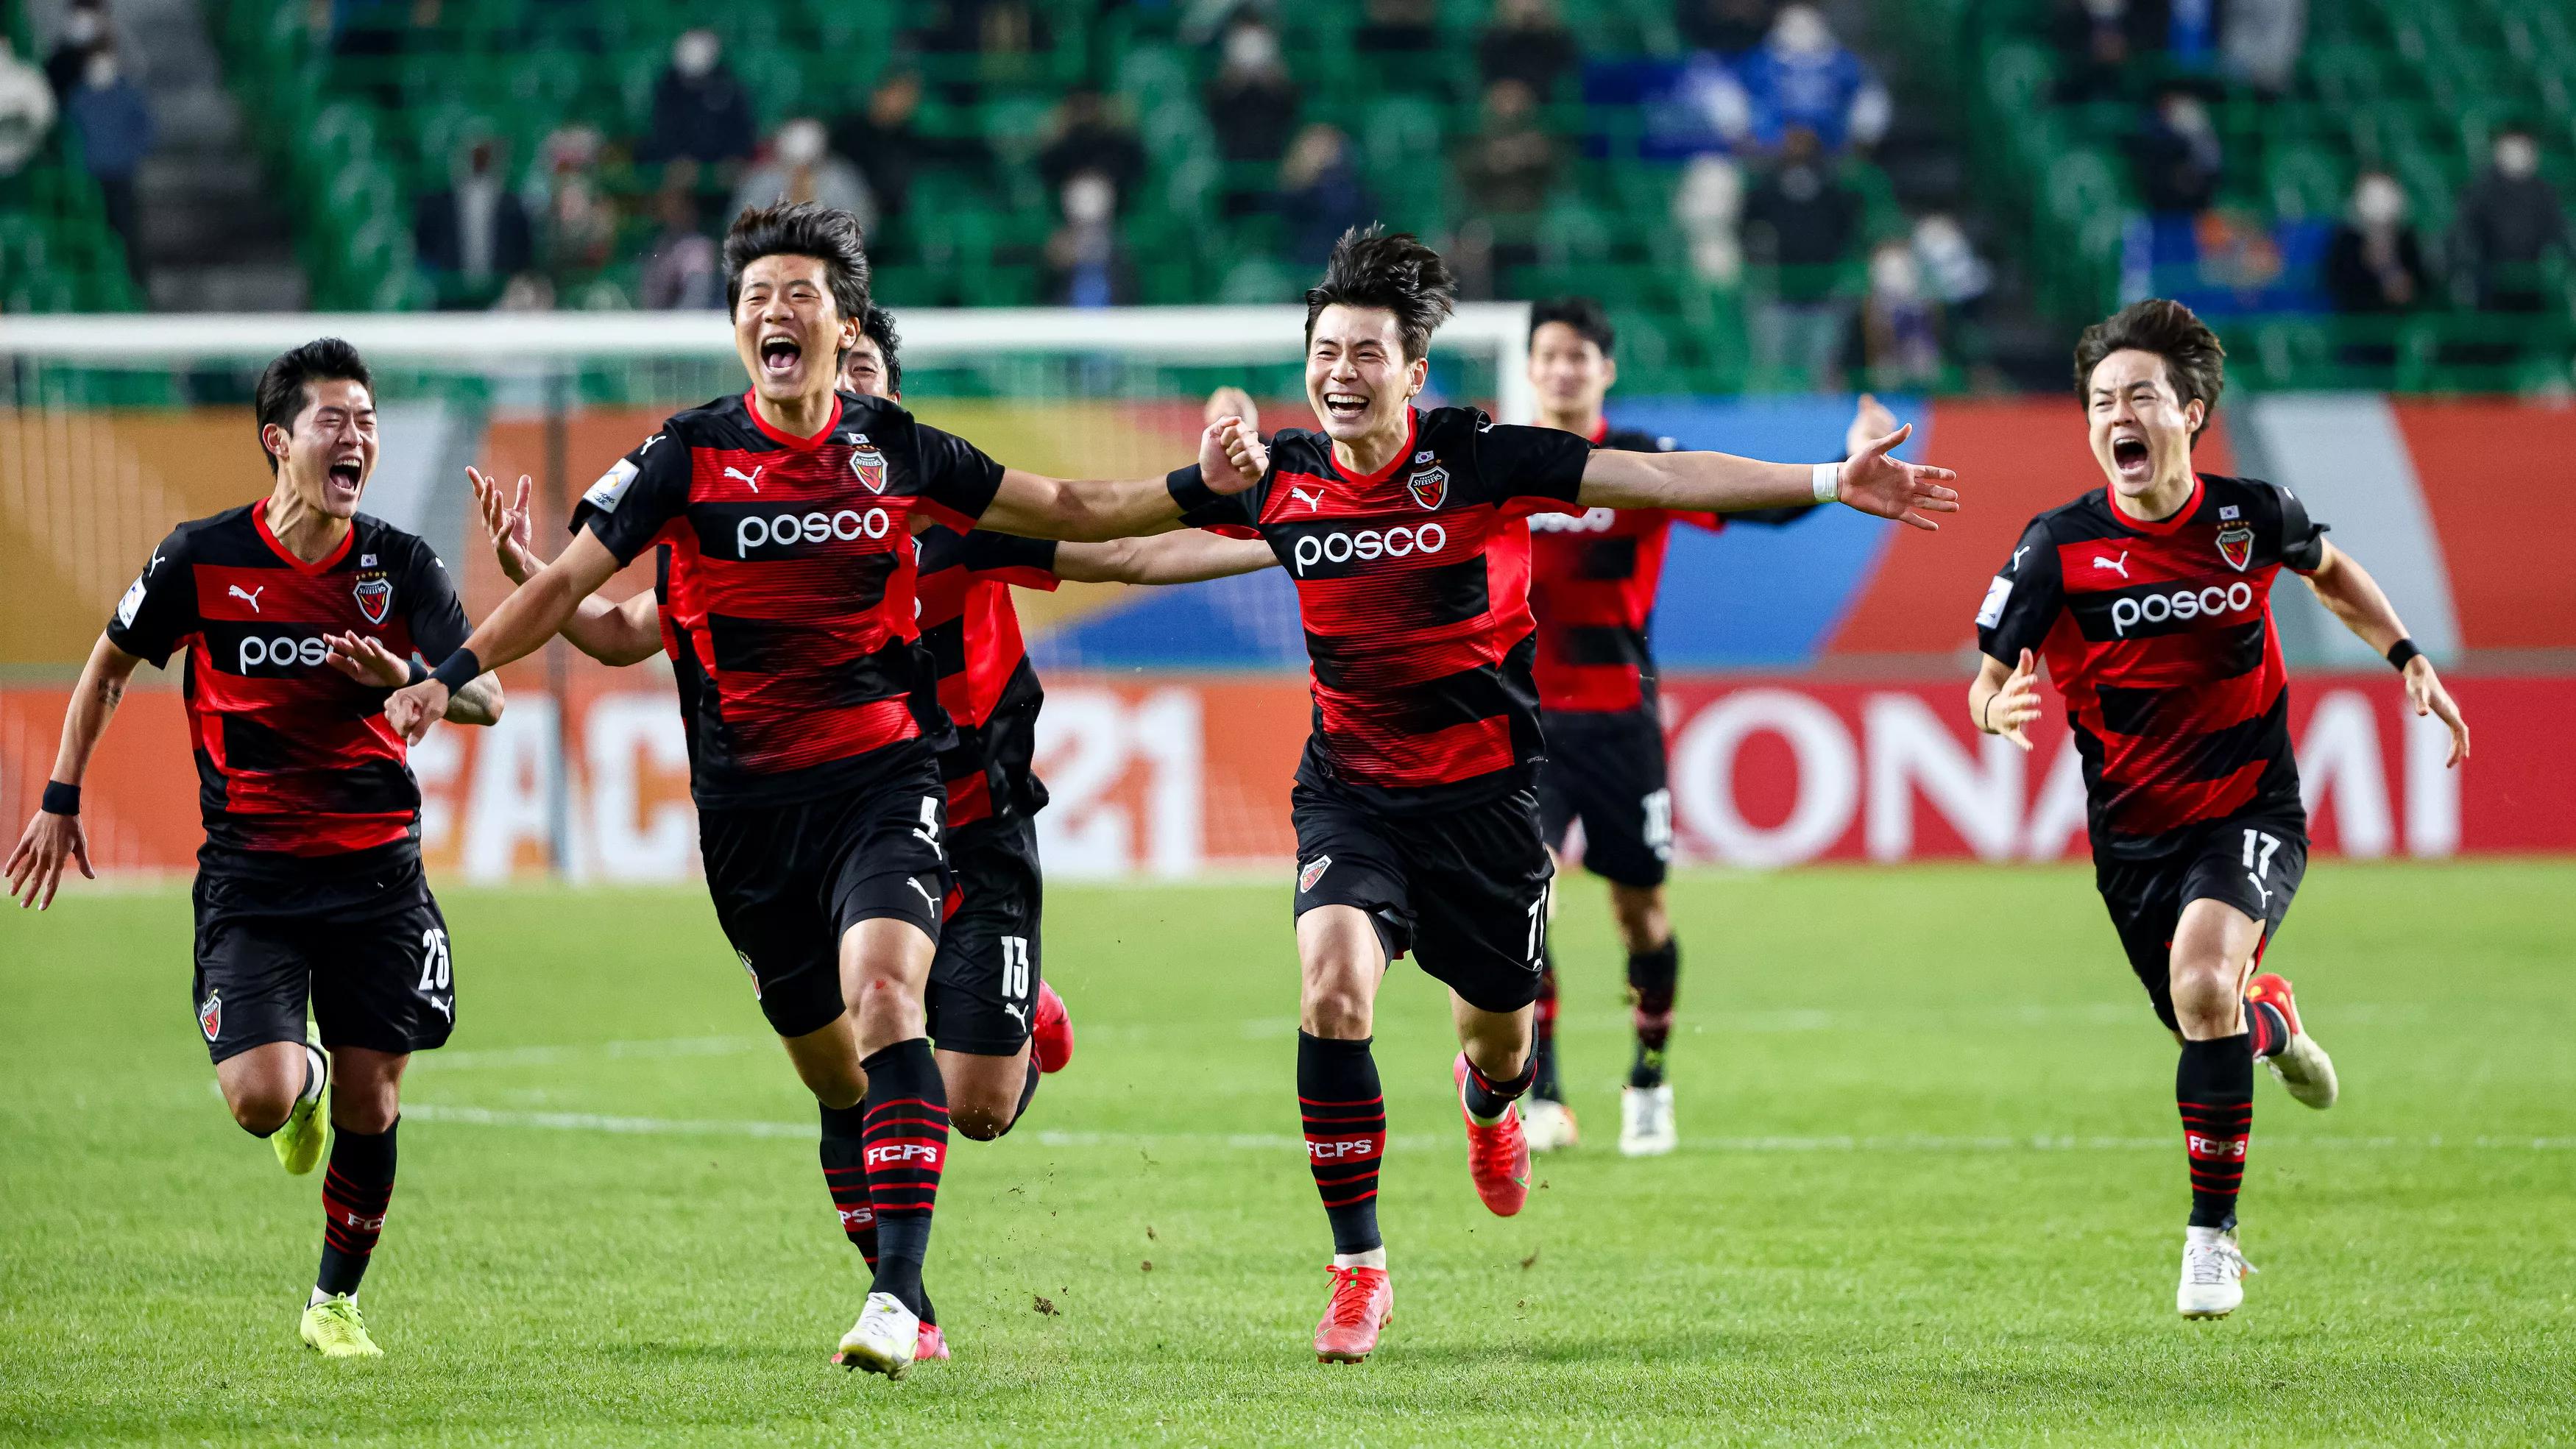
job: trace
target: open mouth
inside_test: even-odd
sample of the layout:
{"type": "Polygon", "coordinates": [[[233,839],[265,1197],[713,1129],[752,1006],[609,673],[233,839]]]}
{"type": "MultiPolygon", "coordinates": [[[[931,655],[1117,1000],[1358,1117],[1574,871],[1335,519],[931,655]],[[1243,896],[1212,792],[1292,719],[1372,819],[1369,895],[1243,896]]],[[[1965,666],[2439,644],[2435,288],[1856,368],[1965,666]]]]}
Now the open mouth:
{"type": "Polygon", "coordinates": [[[334,494],[354,499],[360,491],[363,469],[358,459],[343,459],[333,462],[328,473],[329,484],[334,494]]]}
{"type": "Polygon", "coordinates": [[[1360,395],[1344,392],[1327,392],[1323,399],[1327,416],[1335,421],[1356,422],[1365,416],[1368,406],[1368,400],[1360,395]]]}
{"type": "Polygon", "coordinates": [[[2143,471],[2150,466],[2151,454],[2145,439],[2131,435],[2123,435],[2112,439],[2111,450],[2114,467],[2124,474],[2143,471]]]}
{"type": "Polygon", "coordinates": [[[801,360],[802,346],[793,338],[781,335],[767,338],[760,343],[759,354],[760,364],[765,372],[774,377],[783,377],[793,372],[801,360]]]}

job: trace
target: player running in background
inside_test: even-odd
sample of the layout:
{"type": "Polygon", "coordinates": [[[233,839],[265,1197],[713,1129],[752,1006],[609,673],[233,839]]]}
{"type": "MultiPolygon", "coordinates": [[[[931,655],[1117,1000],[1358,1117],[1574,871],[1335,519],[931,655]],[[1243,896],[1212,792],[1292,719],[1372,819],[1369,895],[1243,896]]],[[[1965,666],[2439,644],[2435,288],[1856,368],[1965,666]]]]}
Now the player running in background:
{"type": "MultiPolygon", "coordinates": [[[[456,1001],[447,927],[421,870],[418,790],[402,738],[377,716],[390,690],[418,672],[414,651],[442,658],[466,637],[466,622],[445,567],[423,540],[356,511],[379,456],[370,370],[349,343],[326,337],[273,359],[255,386],[256,432],[275,481],[266,499],[176,527],[122,598],[77,683],[44,799],[6,865],[10,889],[23,905],[49,906],[67,861],[93,876],[78,812],[86,770],[136,667],[188,649],[183,686],[206,838],[195,883],[194,1011],[227,1106],[242,1129],[268,1140],[288,1173],[307,1174],[327,1155],[323,1255],[298,1333],[326,1357],[378,1357],[356,1302],[394,1187],[400,1081],[412,1052],[441,1046],[452,1032],[456,1001]]],[[[490,725],[504,702],[498,680],[479,680],[444,703],[445,718],[490,725]]]]}
{"type": "MultiPolygon", "coordinates": [[[[925,1026],[925,992],[952,882],[944,793],[934,753],[936,680],[921,664],[913,534],[933,522],[1102,541],[1170,527],[1180,510],[1164,479],[1071,483],[1004,468],[959,438],[919,424],[892,402],[837,393],[841,356],[858,342],[869,306],[867,261],[851,215],[808,204],[782,204],[741,214],[726,238],[728,297],[748,390],[678,414],[601,478],[576,508],[572,543],[507,599],[426,681],[389,699],[387,718],[416,740],[456,685],[531,652],[578,615],[580,603],[648,547],[672,545],[666,598],[680,657],[697,662],[692,783],[710,892],[721,924],[758,986],[762,1008],[819,1106],[827,1180],[865,1178],[880,1251],[867,1301],[835,1360],[892,1376],[907,1370],[918,1348],[923,1266],[948,1138],[950,1104],[925,1026]]],[[[1234,488],[1257,479],[1256,445],[1231,421],[1202,435],[1200,462],[1234,488]]]]}
{"type": "Polygon", "coordinates": [[[1294,905],[1302,981],[1297,1086],[1310,1165],[1334,1235],[1333,1291],[1313,1343],[1323,1361],[1357,1362],[1372,1352],[1393,1301],[1374,1205],[1387,1125],[1371,1044],[1374,999],[1390,959],[1408,953],[1449,988],[1461,1053],[1453,1064],[1476,1191],[1491,1212],[1512,1216],[1527,1198],[1528,1151],[1515,1106],[1534,1074],[1531,1034],[1552,868],[1531,783],[1541,747],[1529,605],[1529,513],[1603,507],[1727,512],[1835,500],[1923,527],[1958,505],[1941,472],[1889,458],[1903,431],[1876,440],[1842,464],[1780,465],[1712,453],[1594,451],[1585,438],[1554,429],[1495,425],[1473,408],[1413,408],[1427,379],[1429,338],[1453,306],[1448,265],[1412,235],[1346,232],[1308,300],[1306,388],[1320,431],[1282,430],[1269,444],[1259,484],[1223,498],[1185,468],[1170,481],[1194,525],[1266,540],[1296,584],[1311,659],[1314,724],[1292,795],[1299,860],[1294,905]]]}
{"type": "MultiPolygon", "coordinates": [[[[1535,673],[1548,755],[1536,781],[1543,835],[1552,853],[1561,849],[1576,818],[1584,825],[1584,867],[1608,881],[1613,917],[1623,943],[1636,1046],[1622,1100],[1621,1151],[1630,1156],[1666,1154],[1678,1144],[1671,1088],[1664,1078],[1680,956],[1664,900],[1673,829],[1664,735],[1648,633],[1671,526],[1679,521],[1717,532],[1731,522],[1786,524],[1812,511],[1810,505],[1723,515],[1638,509],[1531,514],[1530,607],[1538,625],[1535,673]]],[[[1602,406],[1617,377],[1614,330],[1597,300],[1568,296],[1533,308],[1528,367],[1541,425],[1577,434],[1597,448],[1669,453],[1673,440],[1610,425],[1602,406]]],[[[1534,1152],[1575,1146],[1578,1126],[1559,1084],[1555,1037],[1559,990],[1550,948],[1534,1012],[1536,1075],[1524,1108],[1525,1133],[1534,1152]]],[[[1896,428],[1896,418],[1865,394],[1846,432],[1846,457],[1896,428]]]]}
{"type": "Polygon", "coordinates": [[[2402,672],[2410,704],[2450,726],[2452,766],[2467,758],[2470,738],[2457,708],[2370,575],[2332,544],[2286,487],[2194,471],[2191,450],[2224,385],[2219,339],[2181,303],[2147,299],[2084,332],[2074,359],[2094,456],[2109,484],[2032,520],[1976,615],[1983,660],[1967,702],[1977,728],[2032,748],[2024,728],[2041,714],[2034,659],[2043,657],[2064,701],[2084,772],[2096,880],[2130,964],[2182,1049],[2175,1079],[2192,1195],[2176,1305],[2186,1318],[2223,1317],[2243,1300],[2236,1208],[2250,1130],[2254,1061],[2263,1060],[2298,1102],[2322,1110],[2338,1093],[2331,1060],[2305,1031],[2287,979],[2253,974],[2302,880],[2309,842],[2287,720],[2286,671],[2268,600],[2280,568],[2299,573],[2330,611],[2402,672]]]}

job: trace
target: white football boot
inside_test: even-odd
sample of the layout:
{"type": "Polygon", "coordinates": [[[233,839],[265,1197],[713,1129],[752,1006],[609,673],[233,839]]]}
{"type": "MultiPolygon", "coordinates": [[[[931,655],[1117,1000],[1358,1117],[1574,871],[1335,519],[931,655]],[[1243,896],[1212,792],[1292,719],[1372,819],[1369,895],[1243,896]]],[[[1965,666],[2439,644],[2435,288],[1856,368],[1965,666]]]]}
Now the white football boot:
{"type": "Polygon", "coordinates": [[[2240,1305],[2244,1296],[2242,1277],[2257,1270],[2243,1257],[2233,1231],[2188,1226],[2177,1295],[2177,1309],[2186,1319],[2212,1319],[2225,1317],[2240,1305]]]}
{"type": "Polygon", "coordinates": [[[2340,1091],[2332,1059],[2303,1027],[2290,981],[2275,973],[2262,973],[2250,980],[2245,996],[2249,1003],[2267,1003],[2277,1008],[2290,1029],[2285,1046],[2274,1055],[2263,1059],[2267,1067],[2294,1099],[2309,1108],[2322,1110],[2333,1106],[2340,1091]]]}
{"type": "Polygon", "coordinates": [[[1672,1087],[1668,1083],[1651,1088],[1625,1087],[1622,1093],[1622,1124],[1619,1149],[1625,1157],[1663,1156],[1675,1150],[1678,1140],[1672,1087]]]}
{"type": "Polygon", "coordinates": [[[920,1328],[919,1318],[890,1293],[871,1292],[855,1325],[842,1337],[832,1361],[840,1366],[884,1374],[891,1379],[901,1377],[915,1360],[920,1328]]]}
{"type": "Polygon", "coordinates": [[[1524,1134],[1531,1152],[1536,1153],[1575,1148],[1578,1144],[1579,1136],[1576,1116],[1570,1107],[1562,1102],[1534,1097],[1521,1102],[1524,1134]]]}

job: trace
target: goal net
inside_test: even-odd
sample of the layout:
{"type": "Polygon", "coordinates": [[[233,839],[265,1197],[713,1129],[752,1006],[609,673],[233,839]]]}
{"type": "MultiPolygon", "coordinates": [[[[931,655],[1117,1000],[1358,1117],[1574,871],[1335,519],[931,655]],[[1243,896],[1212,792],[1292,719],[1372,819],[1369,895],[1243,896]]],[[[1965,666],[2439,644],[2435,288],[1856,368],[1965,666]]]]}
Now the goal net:
{"type": "MultiPolygon", "coordinates": [[[[589,483],[672,412],[745,387],[729,327],[719,313],[16,316],[0,319],[0,561],[11,607],[0,618],[0,819],[23,820],[49,771],[68,690],[115,601],[172,525],[263,497],[269,488],[249,404],[258,369],[281,351],[325,334],[354,342],[376,372],[381,456],[362,508],[432,541],[477,620],[508,592],[471,504],[463,469],[531,479],[540,554],[559,546],[570,506],[589,483]]],[[[1307,721],[1286,682],[1303,669],[1302,638],[1289,585],[1275,573],[1161,591],[1078,584],[1018,596],[1032,651],[1050,686],[1040,766],[1057,800],[1042,822],[1051,869],[1066,875],[1191,874],[1287,857],[1284,768],[1307,721]]],[[[1312,423],[1302,387],[1302,308],[926,309],[900,313],[903,403],[1007,464],[1062,477],[1149,476],[1194,457],[1202,402],[1216,386],[1241,386],[1257,400],[1264,429],[1312,423]]],[[[670,881],[696,869],[682,736],[664,661],[611,671],[558,642],[502,674],[510,704],[495,729],[438,728],[413,755],[424,790],[424,844],[433,865],[481,881],[551,873],[577,880],[670,881]]],[[[195,775],[171,668],[142,670],[96,767],[85,813],[101,868],[133,872],[189,870],[198,836],[195,775]]],[[[1527,420],[1526,304],[1468,304],[1436,337],[1427,399],[1477,404],[1505,420],[1527,420]]],[[[652,582],[641,563],[602,591],[619,598],[652,582]]]]}

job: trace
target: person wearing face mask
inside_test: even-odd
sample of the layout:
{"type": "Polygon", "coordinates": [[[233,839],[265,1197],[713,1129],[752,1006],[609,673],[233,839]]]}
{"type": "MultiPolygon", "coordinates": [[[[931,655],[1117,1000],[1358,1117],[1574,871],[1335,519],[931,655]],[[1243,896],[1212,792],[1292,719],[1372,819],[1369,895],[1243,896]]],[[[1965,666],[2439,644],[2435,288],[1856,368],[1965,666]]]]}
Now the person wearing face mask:
{"type": "Polygon", "coordinates": [[[130,273],[141,279],[136,176],[142,161],[154,143],[154,121],[144,93],[125,73],[114,40],[102,38],[87,56],[81,84],[65,108],[80,138],[85,167],[99,188],[108,223],[124,243],[130,273]]]}
{"type": "MultiPolygon", "coordinates": [[[[2347,315],[2399,314],[2415,310],[2424,304],[2430,280],[2417,236],[2406,220],[2407,203],[2404,191],[2389,174],[2365,171],[2356,184],[2346,221],[2339,225],[2328,247],[2323,270],[2325,290],[2336,313],[2347,315]]],[[[2345,360],[2356,365],[2385,367],[2394,361],[2394,345],[2375,338],[2353,342],[2344,348],[2345,360]]]]}
{"type": "Polygon", "coordinates": [[[707,168],[731,168],[749,159],[757,143],[757,127],[748,92],[722,59],[720,41],[713,31],[701,28],[684,32],[674,43],[671,63],[656,83],[650,129],[638,159],[650,165],[688,158],[707,168]]]}
{"type": "Polygon", "coordinates": [[[1821,10],[1810,3],[1783,6],[1763,44],[1745,56],[1736,68],[1736,81],[1744,91],[1753,140],[1767,148],[1780,145],[1788,129],[1801,126],[1813,132],[1829,152],[1839,153],[1848,146],[1871,147],[1886,134],[1893,108],[1887,91],[1865,64],[1836,39],[1821,10]]]}
{"type": "Polygon", "coordinates": [[[2547,305],[2547,294],[2534,270],[2552,251],[2565,257],[2570,249],[2564,208],[2552,185],[2539,175],[2539,147],[2531,130],[2516,125],[2500,132],[2493,145],[2491,166],[2464,190],[2459,200],[2457,250],[2480,310],[2496,312],[2533,312],[2547,305]]]}
{"type": "Polygon", "coordinates": [[[1109,180],[1114,196],[1121,201],[1133,195],[1145,176],[1146,155],[1133,130],[1099,92],[1085,88],[1068,91],[1046,126],[1047,142],[1037,157],[1038,174],[1049,190],[1059,195],[1075,175],[1093,171],[1109,180]]]}
{"type": "Polygon", "coordinates": [[[90,54],[108,35],[105,0],[77,0],[64,11],[60,35],[44,63],[44,72],[58,108],[67,108],[74,92],[80,87],[90,54]]]}
{"type": "Polygon", "coordinates": [[[1060,305],[1093,308],[1115,306],[1132,300],[1132,286],[1125,258],[1120,252],[1115,227],[1116,195],[1112,183],[1100,172],[1084,171],[1067,180],[1061,192],[1062,221],[1045,245],[1048,299],[1060,305]]]}
{"type": "Polygon", "coordinates": [[[2179,87],[2164,93],[2131,145],[2133,162],[2150,210],[2162,214],[2196,214],[2206,209],[2214,198],[2223,163],[2223,146],[2201,98],[2179,87]]]}
{"type": "Polygon", "coordinates": [[[735,213],[781,201],[811,202],[853,214],[864,232],[874,229],[878,213],[874,196],[863,176],[847,161],[830,153],[824,123],[814,118],[797,118],[784,123],[776,133],[768,161],[745,176],[735,195],[732,208],[735,213]]]}
{"type": "Polygon", "coordinates": [[[433,284],[443,307],[478,307],[490,304],[512,277],[529,267],[533,254],[533,235],[527,208],[506,183],[506,169],[498,141],[481,134],[461,143],[452,159],[450,185],[421,199],[415,214],[415,248],[418,262],[433,284]]]}
{"type": "MultiPolygon", "coordinates": [[[[1283,62],[1276,32],[1258,17],[1248,14],[1239,17],[1225,32],[1221,69],[1206,89],[1205,104],[1221,158],[1228,163],[1279,163],[1298,122],[1300,95],[1283,62]]],[[[1239,215],[1259,205],[1260,194],[1229,186],[1226,201],[1228,215],[1239,215]]]]}

